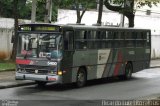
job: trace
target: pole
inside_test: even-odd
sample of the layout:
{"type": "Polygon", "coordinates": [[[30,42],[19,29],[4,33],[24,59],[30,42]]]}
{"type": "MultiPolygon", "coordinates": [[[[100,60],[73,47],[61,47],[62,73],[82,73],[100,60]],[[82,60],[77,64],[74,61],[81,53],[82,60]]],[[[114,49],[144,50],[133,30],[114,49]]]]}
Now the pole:
{"type": "Polygon", "coordinates": [[[32,0],[32,10],[31,19],[31,23],[35,23],[36,21],[36,12],[37,4],[36,6],[37,0],[32,0]]]}
{"type": "Polygon", "coordinates": [[[52,15],[52,0],[46,0],[46,8],[44,20],[45,23],[51,23],[52,15]]]}

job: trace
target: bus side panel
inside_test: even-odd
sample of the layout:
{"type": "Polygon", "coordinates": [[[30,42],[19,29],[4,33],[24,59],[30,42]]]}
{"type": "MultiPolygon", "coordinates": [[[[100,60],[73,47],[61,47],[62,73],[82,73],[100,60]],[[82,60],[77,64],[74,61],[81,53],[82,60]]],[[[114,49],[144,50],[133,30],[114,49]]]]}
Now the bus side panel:
{"type": "Polygon", "coordinates": [[[97,74],[96,78],[100,78],[107,77],[107,74],[110,68],[107,63],[108,63],[110,57],[111,51],[110,49],[105,49],[103,50],[98,50],[98,56],[97,65],[98,63],[97,70],[97,74]]]}
{"type": "Polygon", "coordinates": [[[97,63],[97,50],[88,50],[90,51],[84,50],[86,51],[81,50],[83,51],[75,51],[74,55],[73,56],[73,66],[76,67],[77,67],[77,69],[72,76],[72,79],[75,83],[77,74],[79,68],[81,67],[85,67],[87,72],[87,78],[88,80],[93,79],[97,78],[96,77],[97,63]]]}
{"type": "MultiPolygon", "coordinates": [[[[125,55],[124,59],[125,57],[124,61],[125,63],[129,62],[131,62],[133,67],[133,72],[135,72],[135,67],[134,67],[136,63],[136,50],[133,46],[132,48],[124,48],[125,54],[123,55],[125,55]]],[[[123,65],[125,66],[126,65],[126,64],[123,65]]],[[[124,71],[125,69],[125,68],[124,66],[124,71]]]]}
{"type": "Polygon", "coordinates": [[[137,72],[144,69],[145,60],[144,59],[145,49],[143,48],[136,48],[136,58],[135,63],[133,67],[134,67],[134,72],[137,72]]]}
{"type": "Polygon", "coordinates": [[[124,72],[124,67],[123,63],[124,59],[124,55],[123,50],[119,49],[112,49],[110,57],[107,65],[110,67],[107,77],[118,76],[123,74],[124,72]]]}

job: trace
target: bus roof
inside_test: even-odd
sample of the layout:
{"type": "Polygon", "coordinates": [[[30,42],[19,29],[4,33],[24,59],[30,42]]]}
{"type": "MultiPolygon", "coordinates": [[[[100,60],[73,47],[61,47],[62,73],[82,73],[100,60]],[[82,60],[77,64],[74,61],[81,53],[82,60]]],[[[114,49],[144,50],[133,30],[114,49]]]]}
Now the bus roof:
{"type": "Polygon", "coordinates": [[[94,26],[90,25],[86,25],[82,24],[83,25],[79,24],[65,24],[67,25],[63,24],[65,25],[61,24],[57,24],[45,23],[33,23],[29,24],[21,24],[18,26],[58,26],[64,28],[79,29],[103,29],[101,30],[105,29],[114,30],[114,29],[117,30],[115,29],[124,30],[141,30],[139,31],[143,30],[150,31],[150,29],[138,28],[132,28],[118,27],[112,26],[114,27],[110,26],[100,26],[92,25],[94,26]]]}
{"type": "Polygon", "coordinates": [[[97,26],[93,25],[95,26],[87,25],[65,25],[62,27],[67,27],[75,29],[106,29],[115,30],[113,29],[117,30],[115,29],[123,30],[127,29],[128,30],[145,30],[150,31],[150,29],[138,28],[131,28],[119,27],[105,26],[97,26]]]}

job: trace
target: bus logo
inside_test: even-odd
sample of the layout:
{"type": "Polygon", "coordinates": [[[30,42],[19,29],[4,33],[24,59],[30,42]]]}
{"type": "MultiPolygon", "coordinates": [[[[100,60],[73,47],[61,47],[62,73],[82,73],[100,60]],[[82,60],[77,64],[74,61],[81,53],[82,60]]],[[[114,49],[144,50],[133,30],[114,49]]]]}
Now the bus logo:
{"type": "Polygon", "coordinates": [[[36,75],[38,72],[38,70],[35,70],[36,75]]]}

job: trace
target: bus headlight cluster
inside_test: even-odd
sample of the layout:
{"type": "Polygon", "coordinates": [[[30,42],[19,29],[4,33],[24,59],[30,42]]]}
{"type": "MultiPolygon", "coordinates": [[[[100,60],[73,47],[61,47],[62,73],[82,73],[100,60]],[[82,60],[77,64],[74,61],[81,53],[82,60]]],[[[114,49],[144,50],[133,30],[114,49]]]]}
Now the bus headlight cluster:
{"type": "Polygon", "coordinates": [[[24,69],[20,69],[19,67],[18,72],[21,73],[25,73],[27,71],[24,69]]]}
{"type": "Polygon", "coordinates": [[[48,74],[56,74],[56,71],[49,71],[48,74]]]}

